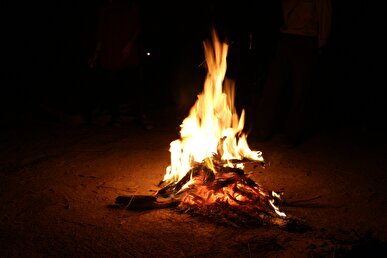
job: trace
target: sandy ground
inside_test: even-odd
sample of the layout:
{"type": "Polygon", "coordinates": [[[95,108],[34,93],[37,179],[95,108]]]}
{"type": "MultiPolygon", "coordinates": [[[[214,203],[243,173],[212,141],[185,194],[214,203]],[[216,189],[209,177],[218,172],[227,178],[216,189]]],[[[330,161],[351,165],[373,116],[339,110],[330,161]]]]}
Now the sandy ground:
{"type": "Polygon", "coordinates": [[[386,171],[385,139],[362,130],[346,129],[321,131],[296,148],[286,148],[279,145],[277,139],[261,143],[248,139],[252,149],[261,150],[268,166],[253,178],[266,188],[284,192],[284,200],[290,204],[280,208],[289,215],[304,220],[311,228],[306,231],[291,231],[272,226],[252,228],[236,228],[220,224],[201,217],[181,213],[172,208],[144,211],[140,212],[108,208],[118,195],[149,194],[158,189],[156,185],[162,178],[169,161],[169,143],[178,137],[179,123],[172,112],[159,112],[154,113],[155,127],[151,130],[145,130],[130,123],[121,127],[86,126],[75,123],[28,126],[2,132],[0,142],[0,257],[386,257],[387,224],[386,171]],[[302,205],[296,201],[309,198],[316,198],[302,205]]]}

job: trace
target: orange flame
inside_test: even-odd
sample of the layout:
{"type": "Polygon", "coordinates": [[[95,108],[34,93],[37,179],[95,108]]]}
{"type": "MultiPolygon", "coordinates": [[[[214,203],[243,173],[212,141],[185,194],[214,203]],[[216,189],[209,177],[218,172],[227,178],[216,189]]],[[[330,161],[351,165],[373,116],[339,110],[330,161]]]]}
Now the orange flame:
{"type": "MultiPolygon", "coordinates": [[[[239,117],[234,106],[234,85],[233,81],[225,79],[227,64],[226,59],[229,46],[225,43],[221,43],[216,33],[212,31],[212,44],[208,41],[204,41],[204,48],[206,61],[208,72],[205,79],[203,92],[198,95],[197,99],[188,116],[183,121],[181,125],[180,139],[170,142],[171,164],[167,168],[163,181],[167,183],[175,183],[182,179],[193,166],[197,162],[202,162],[211,158],[214,154],[220,155],[222,160],[238,160],[247,159],[264,162],[261,151],[252,151],[249,147],[247,141],[247,135],[242,131],[244,126],[245,114],[243,109],[240,118],[239,117]]],[[[233,166],[230,162],[229,166],[233,166]]]]}

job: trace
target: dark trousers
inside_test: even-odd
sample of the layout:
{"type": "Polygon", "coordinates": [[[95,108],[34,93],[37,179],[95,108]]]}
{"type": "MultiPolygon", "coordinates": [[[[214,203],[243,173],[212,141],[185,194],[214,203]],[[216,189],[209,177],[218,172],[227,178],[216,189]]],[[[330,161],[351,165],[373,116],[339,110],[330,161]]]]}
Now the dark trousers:
{"type": "Polygon", "coordinates": [[[95,78],[92,91],[95,94],[89,94],[95,99],[91,101],[98,112],[107,112],[111,117],[113,122],[120,118],[120,108],[124,105],[130,108],[133,115],[138,115],[141,111],[144,99],[143,88],[141,84],[141,73],[139,66],[132,66],[119,70],[106,70],[100,69],[94,73],[94,78],[95,78]]]}
{"type": "Polygon", "coordinates": [[[315,56],[317,52],[317,41],[315,37],[311,37],[281,33],[277,43],[277,47],[269,68],[267,80],[260,99],[258,114],[257,129],[260,136],[266,138],[279,131],[284,130],[285,134],[290,137],[295,138],[301,137],[306,128],[306,123],[309,92],[312,86],[315,61],[315,56]]]}

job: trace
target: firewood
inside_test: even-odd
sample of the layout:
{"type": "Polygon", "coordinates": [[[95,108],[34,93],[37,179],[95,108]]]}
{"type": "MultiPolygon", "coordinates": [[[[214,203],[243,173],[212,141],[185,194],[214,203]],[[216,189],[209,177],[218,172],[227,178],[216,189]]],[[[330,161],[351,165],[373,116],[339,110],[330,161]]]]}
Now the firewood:
{"type": "Polygon", "coordinates": [[[124,196],[120,196],[116,197],[115,203],[116,204],[111,207],[121,208],[125,208],[129,210],[142,210],[157,209],[170,207],[177,206],[176,201],[170,198],[169,199],[157,198],[156,196],[152,195],[126,195],[124,196]]]}

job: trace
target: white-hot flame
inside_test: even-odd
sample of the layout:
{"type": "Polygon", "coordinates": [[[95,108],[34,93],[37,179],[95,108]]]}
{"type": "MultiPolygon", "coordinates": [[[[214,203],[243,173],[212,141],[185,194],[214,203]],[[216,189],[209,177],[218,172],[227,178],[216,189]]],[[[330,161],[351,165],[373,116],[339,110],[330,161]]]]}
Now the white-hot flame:
{"type": "Polygon", "coordinates": [[[242,132],[244,126],[245,114],[243,110],[239,118],[234,106],[234,83],[230,80],[225,80],[225,76],[227,67],[226,59],[228,50],[228,45],[220,42],[215,32],[212,33],[212,43],[208,41],[204,42],[204,48],[207,68],[208,72],[204,84],[204,88],[202,93],[198,95],[197,99],[188,116],[183,121],[181,125],[180,139],[171,142],[170,146],[171,158],[171,162],[166,171],[163,181],[170,183],[177,182],[185,176],[188,171],[192,168],[195,162],[201,162],[207,158],[211,158],[215,153],[222,156],[222,160],[229,160],[234,159],[241,160],[245,158],[251,160],[264,161],[260,151],[252,151],[249,147],[247,141],[246,134],[242,132]]]}

